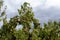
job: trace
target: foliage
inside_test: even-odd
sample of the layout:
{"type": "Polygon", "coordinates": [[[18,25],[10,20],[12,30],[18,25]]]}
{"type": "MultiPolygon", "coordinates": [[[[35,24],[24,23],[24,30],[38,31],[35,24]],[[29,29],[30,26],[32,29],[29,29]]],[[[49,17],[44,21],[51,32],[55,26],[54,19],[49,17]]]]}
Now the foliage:
{"type": "MultiPolygon", "coordinates": [[[[5,14],[5,18],[2,18],[1,22],[3,19],[3,25],[1,29],[0,30],[0,40],[60,40],[60,22],[55,22],[57,21],[51,22],[46,23],[48,24],[44,23],[44,28],[42,28],[42,26],[40,24],[38,19],[34,18],[34,12],[32,10],[32,8],[31,8],[29,3],[25,2],[22,6],[21,4],[21,7],[18,11],[19,13],[20,14],[12,18],[11,17],[9,22],[7,22],[6,18],[5,11],[1,12],[4,13],[3,17],[5,14]],[[16,30],[16,26],[18,25],[22,25],[24,27],[22,29],[16,30]]],[[[1,15],[1,17],[2,17],[2,16],[1,15]]]]}
{"type": "Polygon", "coordinates": [[[0,0],[0,8],[1,10],[1,6],[3,5],[3,0],[0,0]]]}

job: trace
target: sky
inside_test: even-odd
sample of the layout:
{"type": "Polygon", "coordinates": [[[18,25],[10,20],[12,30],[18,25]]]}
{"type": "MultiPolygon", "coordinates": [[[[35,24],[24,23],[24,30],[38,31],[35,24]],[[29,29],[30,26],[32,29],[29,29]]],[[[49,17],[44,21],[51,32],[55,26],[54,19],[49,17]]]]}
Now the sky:
{"type": "MultiPolygon", "coordinates": [[[[60,10],[59,9],[60,9],[60,0],[4,0],[4,5],[7,5],[7,13],[6,14],[8,15],[8,18],[13,17],[13,15],[15,16],[15,15],[17,15],[18,12],[17,9],[19,9],[21,5],[22,5],[24,2],[27,2],[30,3],[31,6],[32,6],[33,10],[35,12],[36,17],[38,17],[39,19],[41,18],[44,17],[45,20],[45,16],[46,18],[51,18],[52,17],[53,20],[53,17],[60,16],[60,12],[59,12],[60,10]],[[38,12],[38,11],[40,11],[38,12]],[[54,16],[52,17],[52,16],[54,16]],[[38,10],[38,11],[37,10],[38,10]],[[52,11],[51,11],[52,10],[52,11]],[[58,13],[57,13],[58,12],[58,13]],[[38,13],[38,14],[37,13],[38,13]],[[49,16],[48,16],[49,15],[49,16]]],[[[41,20],[42,20],[42,19],[41,20]]]]}
{"type": "Polygon", "coordinates": [[[9,8],[12,7],[14,8],[12,9],[17,8],[22,4],[25,2],[26,2],[30,3],[32,7],[40,6],[38,5],[45,7],[43,8],[48,8],[52,6],[60,7],[60,0],[4,0],[5,3],[3,4],[6,4],[9,8]]]}
{"type": "Polygon", "coordinates": [[[13,16],[18,15],[18,13],[17,9],[19,9],[21,5],[25,2],[31,3],[29,4],[32,6],[35,16],[35,17],[39,19],[41,23],[48,22],[48,20],[59,20],[60,18],[60,0],[4,0],[4,6],[8,5],[7,6],[7,12],[6,12],[8,19],[11,17],[15,17],[13,16]]]}

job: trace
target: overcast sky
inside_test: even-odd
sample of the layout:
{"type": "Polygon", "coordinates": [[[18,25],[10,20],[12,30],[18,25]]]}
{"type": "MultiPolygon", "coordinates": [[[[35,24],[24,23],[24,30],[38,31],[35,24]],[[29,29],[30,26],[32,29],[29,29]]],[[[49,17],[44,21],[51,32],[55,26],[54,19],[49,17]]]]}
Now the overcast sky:
{"type": "Polygon", "coordinates": [[[6,13],[8,17],[8,20],[11,16],[12,17],[18,14],[17,8],[18,9],[19,9],[21,5],[25,2],[31,3],[30,4],[32,7],[35,14],[35,17],[39,19],[41,23],[48,21],[48,19],[54,20],[55,19],[60,19],[60,0],[4,0],[4,5],[7,5],[7,13],[6,13]]]}
{"type": "Polygon", "coordinates": [[[18,8],[18,6],[19,6],[25,2],[26,2],[30,3],[32,7],[35,7],[41,5],[39,6],[44,6],[46,8],[53,6],[55,6],[60,7],[60,0],[3,0],[5,1],[4,5],[5,4],[9,7],[18,8]]]}

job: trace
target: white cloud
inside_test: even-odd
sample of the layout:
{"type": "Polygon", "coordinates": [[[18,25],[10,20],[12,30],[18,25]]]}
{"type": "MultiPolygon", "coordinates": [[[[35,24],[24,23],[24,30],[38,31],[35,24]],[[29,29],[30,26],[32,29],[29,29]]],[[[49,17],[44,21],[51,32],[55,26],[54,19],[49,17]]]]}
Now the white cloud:
{"type": "Polygon", "coordinates": [[[25,2],[26,2],[30,3],[33,8],[37,6],[42,5],[42,2],[44,1],[40,0],[4,0],[4,4],[7,5],[7,12],[10,12],[8,11],[15,13],[16,12],[17,14],[17,9],[20,8],[21,5],[25,2]]]}
{"type": "MultiPolygon", "coordinates": [[[[7,12],[9,12],[10,11],[11,13],[12,11],[11,16],[13,12],[13,15],[15,13],[16,15],[17,11],[16,13],[18,7],[20,7],[20,5],[26,1],[26,2],[30,3],[33,8],[39,6],[39,8],[37,9],[41,8],[45,9],[43,8],[50,8],[51,6],[59,8],[57,7],[60,7],[60,0],[5,0],[5,4],[8,6],[8,10],[7,12]]],[[[36,10],[36,9],[35,8],[35,10],[36,10]]],[[[39,11],[40,11],[41,10],[39,10],[39,11]]],[[[10,16],[10,15],[9,14],[9,16],[10,16]]]]}
{"type": "Polygon", "coordinates": [[[15,7],[20,5],[25,2],[26,2],[30,3],[32,7],[36,7],[37,6],[42,5],[45,0],[4,0],[6,5],[14,6],[15,7]]]}
{"type": "Polygon", "coordinates": [[[36,7],[37,6],[42,5],[42,0],[24,0],[29,3],[30,3],[32,7],[36,7]]]}
{"type": "Polygon", "coordinates": [[[47,0],[44,7],[48,8],[49,7],[53,6],[54,7],[60,7],[60,0],[47,0]]]}
{"type": "Polygon", "coordinates": [[[11,7],[11,8],[15,10],[15,9],[20,7],[20,5],[26,1],[26,2],[30,3],[32,7],[42,6],[40,7],[44,8],[48,8],[52,6],[60,7],[60,0],[4,0],[6,5],[11,7]]]}

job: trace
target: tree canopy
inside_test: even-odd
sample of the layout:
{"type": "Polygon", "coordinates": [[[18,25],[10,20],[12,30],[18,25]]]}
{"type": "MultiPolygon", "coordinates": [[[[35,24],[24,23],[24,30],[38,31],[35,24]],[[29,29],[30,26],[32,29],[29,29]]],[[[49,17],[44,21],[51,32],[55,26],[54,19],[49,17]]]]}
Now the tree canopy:
{"type": "Polygon", "coordinates": [[[1,13],[1,17],[0,18],[1,18],[1,21],[3,21],[3,24],[0,30],[0,40],[60,40],[60,22],[56,22],[55,20],[54,22],[48,22],[47,24],[46,23],[44,23],[44,26],[43,26],[44,28],[42,28],[42,26],[40,24],[39,20],[34,17],[34,13],[33,11],[32,8],[29,3],[26,2],[24,2],[24,4],[23,5],[22,4],[20,9],[18,9],[18,13],[20,14],[15,16],[13,18],[10,18],[10,21],[9,22],[7,22],[7,17],[6,17],[6,14],[5,11],[4,11],[1,13]],[[16,30],[16,27],[17,25],[22,25],[23,27],[22,29],[16,30]],[[1,18],[2,17],[5,15],[5,17],[4,18],[1,18]]]}

